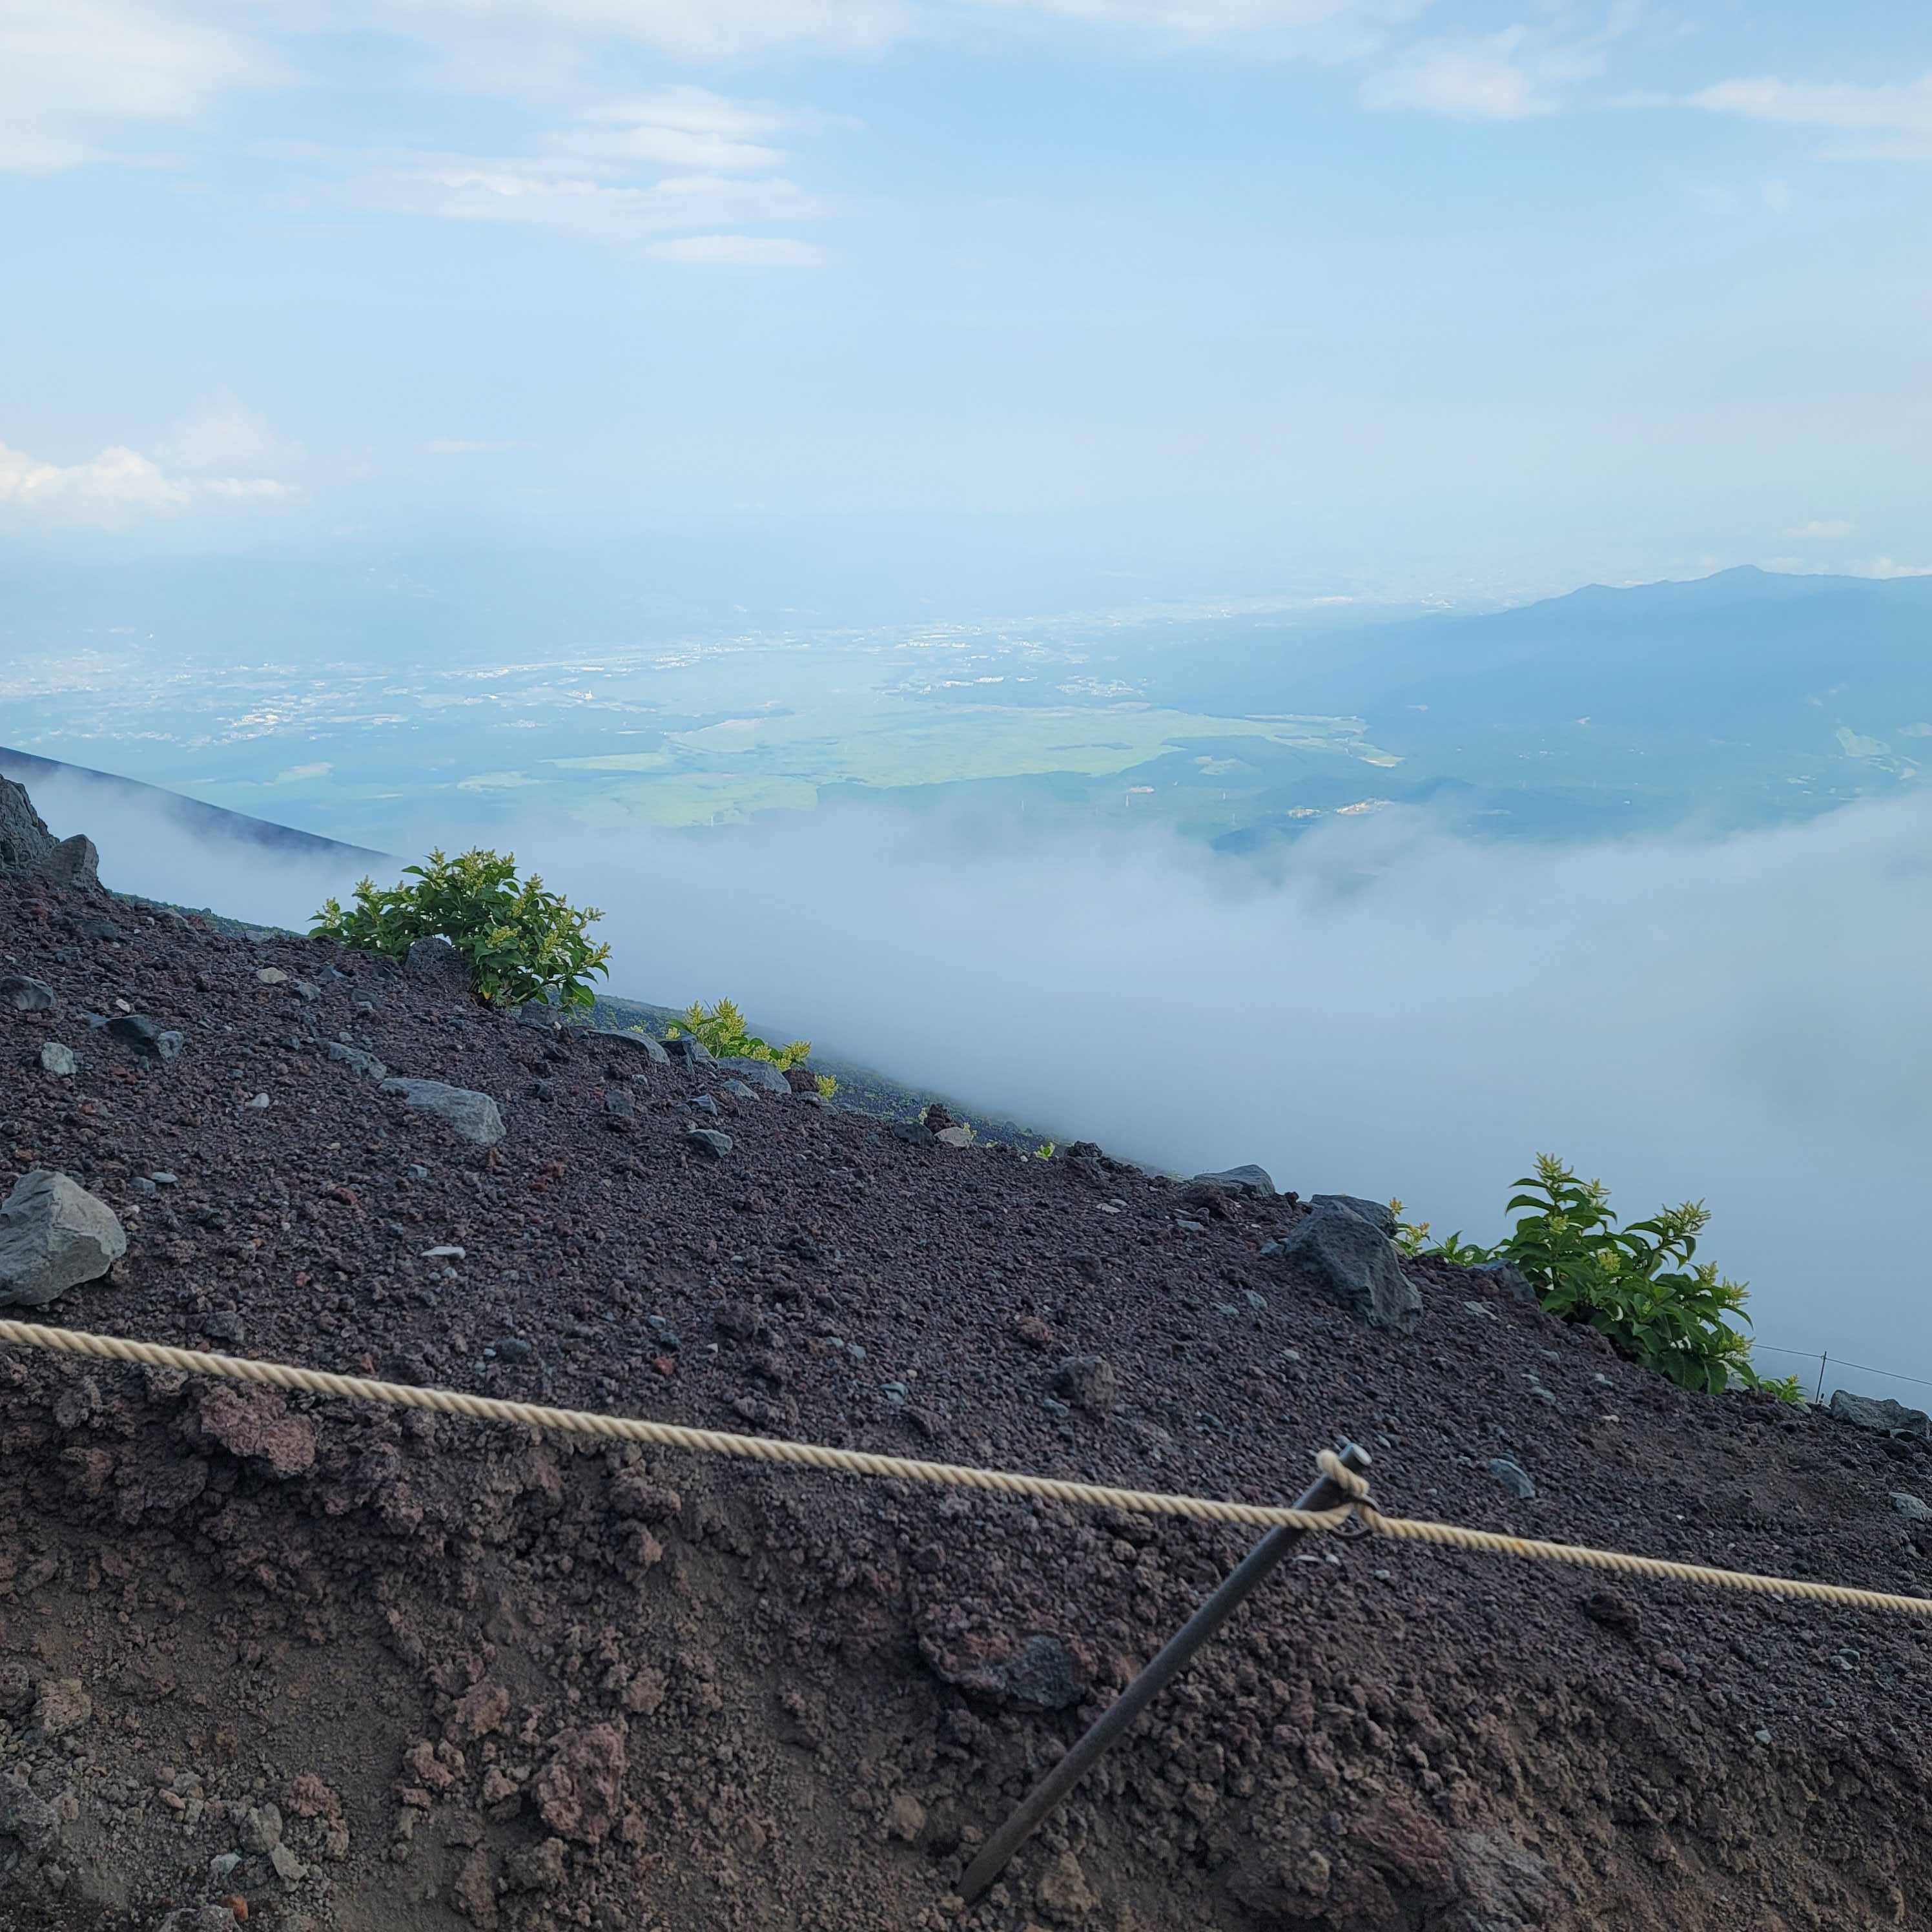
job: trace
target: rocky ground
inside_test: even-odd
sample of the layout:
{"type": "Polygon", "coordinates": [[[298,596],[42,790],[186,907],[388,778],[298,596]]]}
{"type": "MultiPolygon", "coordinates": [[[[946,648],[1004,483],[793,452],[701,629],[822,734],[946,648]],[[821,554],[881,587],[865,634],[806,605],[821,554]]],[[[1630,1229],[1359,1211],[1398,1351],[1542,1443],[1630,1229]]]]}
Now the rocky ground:
{"type": "MultiPolygon", "coordinates": [[[[1402,1546],[1322,1540],[1271,1582],[971,1914],[953,1890],[971,1849],[1239,1557],[1240,1533],[626,1450],[0,1348],[0,1927],[414,1932],[569,1927],[722,1932],[1274,1928],[1274,1932],[1858,1928],[1927,1924],[1932,1626],[1402,1546]]],[[[1080,1148],[1050,1161],[932,1142],[793,1096],[731,1092],[724,1072],[484,1012],[446,982],[295,939],[257,944],[178,923],[22,865],[0,875],[0,970],[51,994],[0,993],[0,1198],[32,1172],[64,1174],[118,1218],[125,1255],[27,1318],[337,1369],[884,1450],[1268,1501],[1292,1496],[1338,1432],[1366,1442],[1389,1508],[1652,1552],[1918,1592],[1932,1573],[1932,1448],[1750,1396],[1686,1396],[1477,1274],[1374,1254],[1384,1328],[1337,1304],[1295,1253],[1311,1210],[1293,1198],[1190,1189],[1080,1148]],[[502,1138],[485,1146],[380,1083],[379,1070],[494,1098],[502,1138]]]]}

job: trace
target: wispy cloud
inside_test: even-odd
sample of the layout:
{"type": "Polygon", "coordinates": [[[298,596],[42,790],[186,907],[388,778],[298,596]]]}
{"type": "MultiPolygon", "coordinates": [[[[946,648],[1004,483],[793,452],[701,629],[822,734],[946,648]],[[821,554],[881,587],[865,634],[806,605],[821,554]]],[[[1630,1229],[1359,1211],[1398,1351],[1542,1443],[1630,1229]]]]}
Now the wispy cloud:
{"type": "Polygon", "coordinates": [[[1562,44],[1521,24],[1479,39],[1425,40],[1367,80],[1362,88],[1363,104],[1372,109],[1420,110],[1463,119],[1517,120],[1555,113],[1562,106],[1568,88],[1601,71],[1606,62],[1600,44],[1562,44]]]}
{"type": "Polygon", "coordinates": [[[1911,82],[1874,84],[1790,82],[1769,76],[1736,79],[1717,83],[1687,96],[1686,105],[1707,111],[1785,124],[1834,130],[1860,138],[1831,145],[1825,152],[1836,158],[1932,160],[1932,72],[1911,82]]]}
{"type": "Polygon", "coordinates": [[[127,130],[182,126],[200,118],[226,92],[280,85],[290,77],[285,64],[259,41],[195,16],[188,8],[148,0],[8,0],[0,8],[0,171],[50,174],[92,162],[142,160],[147,157],[119,145],[127,130]]]}
{"type": "Polygon", "coordinates": [[[1852,564],[1846,567],[1850,574],[1880,580],[1932,576],[1932,563],[1912,565],[1901,563],[1886,555],[1852,564]]]}
{"type": "Polygon", "coordinates": [[[294,484],[263,476],[187,476],[169,472],[152,458],[125,446],[110,446],[87,460],[65,465],[42,460],[0,442],[0,511],[31,514],[56,521],[118,529],[146,519],[175,515],[208,506],[285,506],[302,500],[302,491],[294,484]]]}
{"type": "Polygon", "coordinates": [[[1822,519],[1814,518],[1786,532],[1786,536],[1795,538],[1818,540],[1833,540],[1843,538],[1852,534],[1854,526],[1850,520],[1834,518],[1822,519]]]}

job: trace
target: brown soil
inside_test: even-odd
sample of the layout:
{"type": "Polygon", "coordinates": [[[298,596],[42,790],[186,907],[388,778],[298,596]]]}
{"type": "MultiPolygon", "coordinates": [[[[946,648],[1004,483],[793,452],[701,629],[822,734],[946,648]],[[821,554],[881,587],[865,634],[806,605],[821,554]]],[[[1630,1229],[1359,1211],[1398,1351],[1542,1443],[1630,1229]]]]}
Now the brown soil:
{"type": "MultiPolygon", "coordinates": [[[[970,1916],[952,1892],[970,1848],[1179,1624],[1246,1545],[1240,1533],[627,1451],[0,1350],[0,1926],[146,1928],[178,1908],[239,1899],[253,1928],[430,1932],[477,1927],[892,1932],[938,1926],[1501,1932],[1920,1925],[1932,1875],[1925,1822],[1932,1628],[1378,1543],[1319,1545],[1286,1568],[970,1916]]],[[[70,1172],[122,1214],[131,1244],[112,1280],[72,1292],[39,1318],[183,1344],[800,1438],[1264,1501],[1292,1496],[1338,1432],[1366,1442],[1388,1508],[1683,1558],[1916,1590],[1932,1544],[1889,1492],[1932,1490],[1932,1455],[1754,1398],[1692,1399],[1456,1269],[1414,1264],[1426,1312],[1413,1336],[1378,1334],[1271,1274],[1259,1248],[1301,1210],[1288,1200],[1186,1206],[1180,1188],[1084,1149],[1046,1163],[998,1149],[922,1145],[798,1096],[734,1103],[716,1078],[491,1016],[379,964],[295,940],[259,944],[155,921],[126,904],[0,878],[0,968],[49,980],[63,1014],[0,1016],[0,1193],[34,1166],[70,1172]],[[494,1160],[302,1041],[347,1035],[401,1072],[496,1095],[509,1129],[494,1160]],[[156,1065],[86,1025],[121,1001],[186,1036],[180,1058],[156,1065]],[[694,1092],[713,1094],[732,1154],[699,1160],[685,1140],[694,1092]],[[1485,1468],[1507,1455],[1538,1486],[1520,1503],[1485,1468]],[[48,1036],[82,1055],[70,1080],[38,1065],[48,1036]]]]}

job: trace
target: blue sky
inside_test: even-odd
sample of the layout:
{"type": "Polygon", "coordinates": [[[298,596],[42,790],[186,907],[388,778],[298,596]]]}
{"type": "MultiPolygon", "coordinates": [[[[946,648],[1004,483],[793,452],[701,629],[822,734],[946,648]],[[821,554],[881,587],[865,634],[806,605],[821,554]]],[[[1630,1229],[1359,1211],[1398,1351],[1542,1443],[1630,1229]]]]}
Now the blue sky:
{"type": "Polygon", "coordinates": [[[988,513],[1173,565],[1160,588],[1209,590],[1220,575],[1395,596],[1507,596],[1750,562],[1881,573],[1932,566],[1924,451],[1932,446],[1932,13],[1885,0],[1529,4],[1398,0],[393,0],[378,8],[313,0],[0,0],[0,549],[122,556],[143,545],[350,544],[373,532],[487,527],[619,539],[628,522],[677,515],[928,520],[968,560],[988,513]]]}

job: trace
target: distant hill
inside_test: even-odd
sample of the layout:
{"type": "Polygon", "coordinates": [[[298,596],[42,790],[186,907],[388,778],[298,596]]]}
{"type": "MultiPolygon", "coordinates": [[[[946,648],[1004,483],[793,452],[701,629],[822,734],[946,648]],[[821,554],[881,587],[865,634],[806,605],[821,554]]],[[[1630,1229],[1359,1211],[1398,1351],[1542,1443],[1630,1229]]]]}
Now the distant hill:
{"type": "MultiPolygon", "coordinates": [[[[1256,627],[1144,661],[1136,680],[1151,700],[1226,715],[1334,714],[1361,719],[1370,740],[1401,760],[1365,790],[1390,802],[1426,795],[1446,779],[1458,782],[1454,813],[1468,830],[1572,836],[1696,820],[1737,827],[1792,819],[1919,782],[1932,762],[1932,577],[1886,580],[1782,575],[1745,566],[1699,580],[1620,588],[1594,586],[1517,609],[1472,616],[1438,616],[1323,633],[1256,627]]],[[[1335,802],[1286,758],[1270,771],[1256,747],[1212,748],[1255,769],[1191,781],[1235,794],[1244,844],[1256,830],[1304,830],[1335,802]]]]}
{"type": "Polygon", "coordinates": [[[0,774],[24,784],[32,791],[58,783],[85,806],[88,794],[119,812],[132,808],[157,816],[200,838],[226,838],[273,852],[332,859],[352,863],[378,863],[386,859],[384,854],[191,799],[160,787],[0,746],[0,774]]]}

